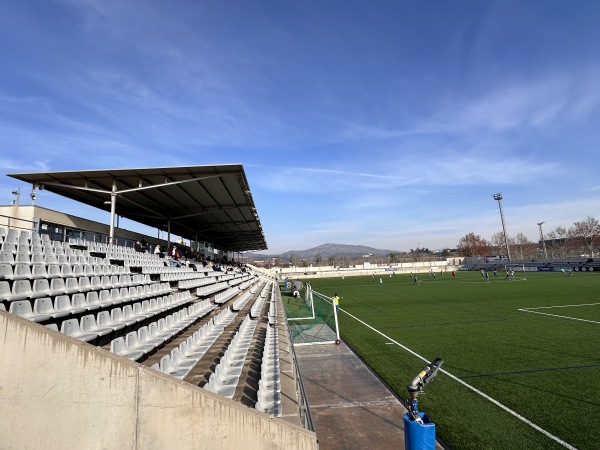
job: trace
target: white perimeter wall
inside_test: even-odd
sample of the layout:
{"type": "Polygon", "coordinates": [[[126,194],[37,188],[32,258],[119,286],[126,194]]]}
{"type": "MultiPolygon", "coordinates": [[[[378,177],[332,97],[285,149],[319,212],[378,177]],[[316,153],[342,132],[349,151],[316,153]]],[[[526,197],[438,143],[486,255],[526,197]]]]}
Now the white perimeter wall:
{"type": "Polygon", "coordinates": [[[0,311],[0,449],[28,448],[61,449],[200,449],[318,449],[316,435],[312,432],[211,393],[199,387],[183,382],[21,318],[0,311]]]}
{"type": "Polygon", "coordinates": [[[447,261],[405,262],[404,263],[384,264],[378,265],[372,264],[367,268],[360,266],[356,266],[349,268],[341,268],[330,266],[320,266],[302,267],[298,266],[289,268],[276,268],[270,269],[258,268],[257,270],[265,272],[278,277],[280,281],[288,277],[296,279],[324,278],[335,277],[368,276],[374,273],[378,276],[386,275],[387,277],[392,272],[396,274],[425,273],[433,271],[438,275],[441,271],[449,273],[454,270],[458,270],[460,266],[457,264],[455,259],[447,261]]]}

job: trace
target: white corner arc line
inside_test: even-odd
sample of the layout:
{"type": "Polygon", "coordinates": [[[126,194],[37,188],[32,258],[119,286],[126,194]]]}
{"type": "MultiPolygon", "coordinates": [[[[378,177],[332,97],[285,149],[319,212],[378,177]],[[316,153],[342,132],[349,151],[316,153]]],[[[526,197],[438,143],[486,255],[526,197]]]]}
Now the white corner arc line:
{"type": "Polygon", "coordinates": [[[573,320],[597,324],[600,324],[600,322],[585,319],[569,317],[570,316],[563,316],[554,314],[544,313],[537,311],[533,311],[525,309],[518,309],[518,311],[527,312],[537,314],[554,317],[565,319],[573,320]]]}
{"type": "MultiPolygon", "coordinates": [[[[555,436],[516,412],[507,407],[483,392],[477,389],[450,373],[441,368],[438,370],[451,378],[492,403],[515,417],[541,433],[569,450],[577,450],[575,447],[555,436]]],[[[382,336],[428,364],[430,361],[417,353],[374,328],[370,325],[341,308],[340,311],[346,314],[378,334],[382,336]]]]}

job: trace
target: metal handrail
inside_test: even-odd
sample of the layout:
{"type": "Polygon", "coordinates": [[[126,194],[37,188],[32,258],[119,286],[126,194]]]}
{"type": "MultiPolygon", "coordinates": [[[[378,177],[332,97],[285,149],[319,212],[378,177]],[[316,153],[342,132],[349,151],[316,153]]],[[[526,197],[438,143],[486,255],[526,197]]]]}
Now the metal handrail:
{"type": "Polygon", "coordinates": [[[36,228],[37,220],[32,220],[6,215],[0,214],[0,226],[7,226],[10,230],[11,228],[16,229],[30,231],[37,231],[36,228]],[[27,227],[11,225],[11,221],[31,223],[31,227],[27,227]],[[6,221],[2,219],[7,219],[6,221]]]}
{"type": "MultiPolygon", "coordinates": [[[[304,385],[297,362],[294,346],[290,337],[290,345],[293,371],[297,384],[297,390],[299,405],[300,416],[303,426],[307,429],[314,432],[315,429],[304,385]]],[[[288,331],[288,338],[289,336],[289,329],[288,331]]]]}
{"type": "MultiPolygon", "coordinates": [[[[296,392],[298,400],[299,412],[302,426],[310,431],[315,431],[314,423],[312,418],[305,388],[302,379],[298,364],[293,342],[288,325],[287,320],[285,322],[285,328],[288,336],[290,352],[294,378],[296,382],[296,392]]],[[[274,290],[276,297],[281,305],[281,294],[279,288],[275,282],[273,291],[274,290]]],[[[283,314],[285,314],[285,309],[283,309],[283,314]]]]}

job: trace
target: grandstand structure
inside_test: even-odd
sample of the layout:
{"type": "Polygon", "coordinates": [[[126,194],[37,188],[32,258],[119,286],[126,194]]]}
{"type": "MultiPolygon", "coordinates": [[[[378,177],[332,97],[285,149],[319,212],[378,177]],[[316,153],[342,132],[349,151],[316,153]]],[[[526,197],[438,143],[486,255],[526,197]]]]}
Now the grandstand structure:
{"type": "Polygon", "coordinates": [[[586,257],[574,257],[558,258],[539,260],[513,260],[510,264],[503,260],[491,261],[482,258],[470,257],[465,259],[465,263],[460,270],[484,270],[488,271],[495,270],[512,270],[516,272],[562,272],[566,271],[571,272],[589,272],[600,271],[600,260],[586,257]]]}
{"type": "Polygon", "coordinates": [[[2,386],[0,390],[2,447],[10,448],[267,448],[318,448],[276,282],[272,277],[249,266],[231,262],[234,253],[267,247],[242,166],[200,166],[196,167],[22,174],[10,176],[111,212],[110,225],[106,232],[91,230],[93,223],[80,221],[79,235],[58,236],[47,231],[62,221],[74,225],[71,217],[33,207],[4,207],[0,212],[7,223],[0,223],[0,329],[4,335],[0,347],[2,386]],[[187,238],[203,257],[208,247],[213,257],[222,256],[228,261],[218,266],[205,257],[172,264],[162,256],[118,244],[119,230],[113,226],[116,214],[153,226],[165,226],[169,232],[187,238]]]}

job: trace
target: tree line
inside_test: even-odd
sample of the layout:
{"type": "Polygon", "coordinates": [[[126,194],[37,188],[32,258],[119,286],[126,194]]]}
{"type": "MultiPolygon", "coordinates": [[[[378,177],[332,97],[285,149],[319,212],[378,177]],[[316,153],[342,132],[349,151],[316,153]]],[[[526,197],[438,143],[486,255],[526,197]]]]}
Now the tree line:
{"type": "MultiPolygon", "coordinates": [[[[589,216],[582,220],[575,223],[569,228],[559,226],[547,233],[543,233],[544,239],[537,242],[530,241],[523,233],[519,233],[514,236],[508,236],[508,246],[512,259],[524,260],[531,259],[542,259],[546,257],[550,259],[558,259],[570,257],[580,257],[584,255],[592,258],[598,251],[600,244],[600,224],[597,219],[589,216]]],[[[506,255],[506,241],[503,232],[494,233],[489,241],[471,232],[459,239],[457,249],[464,256],[483,256],[506,255]]]]}

